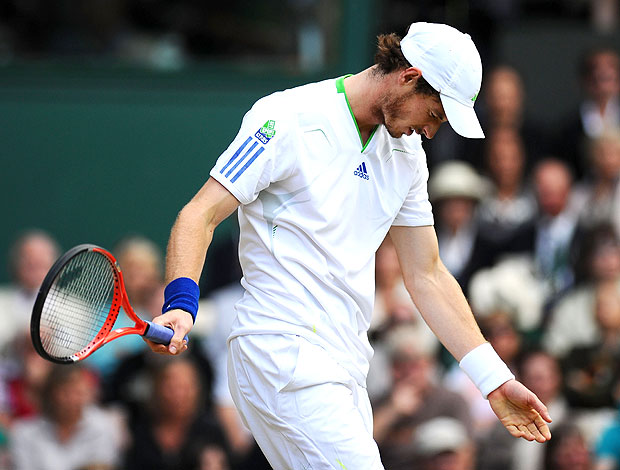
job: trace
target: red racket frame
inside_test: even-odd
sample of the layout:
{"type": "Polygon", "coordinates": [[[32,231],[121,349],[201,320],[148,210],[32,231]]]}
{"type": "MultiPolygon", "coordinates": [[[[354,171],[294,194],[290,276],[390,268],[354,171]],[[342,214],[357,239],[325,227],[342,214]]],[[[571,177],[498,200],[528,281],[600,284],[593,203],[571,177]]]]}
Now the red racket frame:
{"type": "MultiPolygon", "coordinates": [[[[139,318],[131,306],[126,291],[122,272],[116,259],[109,251],[95,245],[85,244],[74,247],[57,260],[48,273],[43,283],[35,302],[31,324],[31,336],[35,348],[42,357],[56,363],[71,363],[83,360],[104,345],[120,337],[132,334],[145,335],[149,328],[149,323],[139,318]],[[40,317],[48,292],[56,278],[66,264],[76,256],[85,251],[93,251],[105,256],[113,269],[114,285],[112,304],[104,324],[91,342],[80,351],[65,359],[50,356],[43,347],[39,333],[40,323],[40,317]],[[134,322],[134,326],[124,327],[113,329],[115,323],[120,312],[121,306],[130,319],[134,322]]],[[[156,327],[161,325],[152,325],[156,327]]]]}

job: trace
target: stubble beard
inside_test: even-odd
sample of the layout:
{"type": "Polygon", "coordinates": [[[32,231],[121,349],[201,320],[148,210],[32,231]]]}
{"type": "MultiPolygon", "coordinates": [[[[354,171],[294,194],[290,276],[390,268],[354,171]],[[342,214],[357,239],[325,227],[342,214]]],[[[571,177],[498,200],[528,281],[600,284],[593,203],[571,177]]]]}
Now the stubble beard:
{"type": "Polygon", "coordinates": [[[385,127],[391,137],[396,138],[402,137],[406,133],[401,130],[397,130],[394,126],[394,120],[402,115],[402,109],[404,102],[408,100],[414,93],[412,93],[396,98],[390,95],[386,95],[376,107],[373,112],[385,127]]]}

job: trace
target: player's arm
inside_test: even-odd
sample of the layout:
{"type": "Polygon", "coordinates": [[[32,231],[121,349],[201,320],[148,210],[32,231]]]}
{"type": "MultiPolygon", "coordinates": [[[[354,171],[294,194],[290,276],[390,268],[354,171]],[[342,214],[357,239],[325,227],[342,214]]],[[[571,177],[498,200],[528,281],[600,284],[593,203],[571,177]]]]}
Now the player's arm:
{"type": "Polygon", "coordinates": [[[534,394],[513,378],[506,367],[483,337],[459,285],[440,260],[435,229],[431,226],[413,227],[395,226],[389,231],[397,251],[406,287],[420,312],[429,326],[489,400],[492,407],[504,425],[513,436],[543,442],[551,437],[546,421],[551,422],[547,409],[534,394]]]}
{"type": "MultiPolygon", "coordinates": [[[[215,228],[239,206],[239,201],[223,186],[213,178],[209,178],[200,190],[180,212],[173,226],[167,248],[165,281],[169,283],[180,278],[189,278],[197,284],[202,271],[207,250],[211,242],[215,228]]],[[[183,339],[193,326],[192,316],[186,311],[179,309],[174,309],[152,320],[156,323],[168,326],[174,330],[175,334],[168,347],[147,341],[150,347],[156,352],[166,354],[177,354],[185,350],[187,346],[183,344],[183,339]]]]}

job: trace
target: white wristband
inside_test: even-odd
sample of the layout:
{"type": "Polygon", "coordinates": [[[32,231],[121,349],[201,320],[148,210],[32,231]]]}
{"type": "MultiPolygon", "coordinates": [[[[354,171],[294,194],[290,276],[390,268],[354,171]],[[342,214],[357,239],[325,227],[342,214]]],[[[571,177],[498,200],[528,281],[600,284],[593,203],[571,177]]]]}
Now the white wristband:
{"type": "Polygon", "coordinates": [[[472,350],[463,357],[459,364],[461,368],[474,383],[486,399],[491,392],[496,389],[504,383],[515,378],[515,377],[493,348],[490,343],[486,342],[472,350]]]}

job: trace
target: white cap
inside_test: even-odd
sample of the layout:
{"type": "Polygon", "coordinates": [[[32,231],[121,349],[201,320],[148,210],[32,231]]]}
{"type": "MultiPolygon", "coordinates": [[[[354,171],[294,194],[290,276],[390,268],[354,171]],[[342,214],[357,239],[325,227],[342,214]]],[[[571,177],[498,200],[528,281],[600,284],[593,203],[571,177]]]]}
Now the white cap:
{"type": "Polygon", "coordinates": [[[400,45],[404,56],[412,66],[420,69],[425,80],[438,92],[448,120],[455,132],[467,138],[485,138],[474,109],[474,104],[480,90],[482,77],[482,66],[480,56],[470,36],[448,25],[419,22],[411,25],[407,34],[401,41],[400,45]]]}

